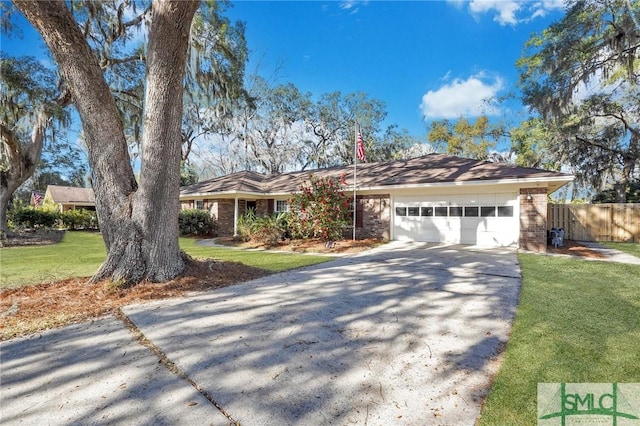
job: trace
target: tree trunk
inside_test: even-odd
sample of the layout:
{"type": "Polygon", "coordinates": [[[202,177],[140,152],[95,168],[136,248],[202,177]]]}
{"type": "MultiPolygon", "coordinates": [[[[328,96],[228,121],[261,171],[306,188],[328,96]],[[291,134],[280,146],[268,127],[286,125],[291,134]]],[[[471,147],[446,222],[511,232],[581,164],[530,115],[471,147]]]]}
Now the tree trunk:
{"type": "Polygon", "coordinates": [[[43,109],[38,115],[32,131],[31,142],[23,146],[17,138],[15,134],[0,123],[1,142],[7,146],[7,155],[9,162],[9,166],[8,170],[0,172],[0,235],[4,235],[8,230],[7,213],[11,197],[20,185],[33,175],[41,155],[46,127],[46,114],[43,109]]]}
{"type": "Polygon", "coordinates": [[[198,6],[198,1],[187,2],[154,2],[147,54],[147,77],[145,99],[145,111],[141,158],[140,188],[136,195],[134,217],[145,235],[143,246],[147,264],[147,278],[153,281],[164,281],[175,277],[184,267],[179,246],[179,232],[178,217],[180,208],[179,195],[180,190],[181,136],[181,126],[183,107],[184,74],[191,21],[198,6]]]}
{"type": "Polygon", "coordinates": [[[127,148],[123,125],[114,100],[97,61],[64,1],[36,1],[14,0],[17,6],[42,35],[59,65],[81,118],[86,140],[100,226],[107,249],[107,259],[94,276],[94,280],[110,277],[121,284],[134,284],[143,280],[162,281],[172,279],[181,272],[184,266],[178,244],[179,169],[180,155],[180,119],[182,112],[182,87],[191,21],[198,6],[199,1],[154,1],[147,54],[147,82],[140,189],[136,183],[127,148]]]}
{"type": "Polygon", "coordinates": [[[621,179],[614,185],[616,200],[617,203],[626,203],[626,191],[631,181],[634,174],[636,164],[640,155],[640,132],[636,129],[628,127],[625,129],[630,132],[631,136],[630,137],[629,146],[626,153],[623,157],[623,167],[621,179]]]}

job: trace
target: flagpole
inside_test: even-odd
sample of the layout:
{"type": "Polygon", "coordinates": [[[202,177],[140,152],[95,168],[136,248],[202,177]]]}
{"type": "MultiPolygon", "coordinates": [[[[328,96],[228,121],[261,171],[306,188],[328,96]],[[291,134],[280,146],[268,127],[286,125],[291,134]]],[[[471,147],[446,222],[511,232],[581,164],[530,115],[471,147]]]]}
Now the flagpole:
{"type": "Polygon", "coordinates": [[[356,196],[357,174],[357,163],[358,155],[357,157],[358,133],[358,125],[357,120],[355,124],[354,141],[354,168],[353,191],[353,241],[357,240],[356,239],[356,196]]]}

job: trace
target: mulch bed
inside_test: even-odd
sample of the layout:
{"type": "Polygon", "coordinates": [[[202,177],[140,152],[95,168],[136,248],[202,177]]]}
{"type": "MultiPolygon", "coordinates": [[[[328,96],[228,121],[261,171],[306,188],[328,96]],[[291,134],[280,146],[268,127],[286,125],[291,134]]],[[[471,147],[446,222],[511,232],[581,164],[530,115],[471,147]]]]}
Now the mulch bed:
{"type": "Polygon", "coordinates": [[[548,247],[548,252],[550,253],[570,255],[575,256],[594,259],[605,259],[607,256],[597,251],[585,246],[579,242],[570,240],[564,240],[563,247],[555,248],[551,246],[548,247]]]}
{"type": "Polygon", "coordinates": [[[0,340],[6,340],[18,336],[98,317],[117,310],[122,306],[141,301],[182,296],[192,291],[200,291],[219,288],[261,277],[271,272],[237,263],[207,260],[191,262],[181,276],[169,282],[163,283],[142,283],[127,289],[112,288],[108,280],[87,285],[88,278],[69,279],[53,283],[32,285],[0,291],[0,340]]]}
{"type": "Polygon", "coordinates": [[[217,244],[241,248],[252,248],[289,251],[300,253],[321,253],[325,254],[338,253],[356,253],[371,249],[385,242],[377,239],[346,240],[334,242],[332,246],[327,246],[325,242],[318,240],[311,239],[305,240],[286,240],[273,245],[262,244],[254,241],[244,242],[235,240],[231,237],[220,237],[215,239],[217,244]]]}

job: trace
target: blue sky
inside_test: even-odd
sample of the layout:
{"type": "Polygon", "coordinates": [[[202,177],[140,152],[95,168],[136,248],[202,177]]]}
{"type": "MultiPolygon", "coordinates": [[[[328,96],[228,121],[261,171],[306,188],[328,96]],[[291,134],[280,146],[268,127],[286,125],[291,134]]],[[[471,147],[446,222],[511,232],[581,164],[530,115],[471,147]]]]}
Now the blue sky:
{"type": "Polygon", "coordinates": [[[260,74],[269,75],[277,69],[278,82],[293,82],[301,91],[309,91],[315,96],[336,90],[344,93],[364,92],[387,103],[387,124],[394,123],[416,135],[426,134],[425,120],[465,117],[472,119],[483,111],[497,118],[517,120],[523,106],[518,102],[511,102],[497,109],[487,110],[483,99],[504,95],[514,90],[518,78],[515,61],[520,57],[524,44],[532,33],[541,31],[562,17],[562,1],[518,1],[496,0],[452,1],[244,1],[234,2],[228,14],[232,19],[245,21],[247,41],[251,52],[250,72],[258,68],[260,74]]]}
{"type": "MultiPolygon", "coordinates": [[[[246,35],[251,55],[247,73],[257,72],[266,78],[276,74],[276,83],[293,82],[301,91],[310,92],[315,96],[334,91],[346,93],[363,92],[386,103],[388,115],[385,124],[397,124],[416,136],[426,134],[426,122],[436,119],[466,117],[472,119],[483,111],[497,119],[518,121],[523,111],[522,105],[516,100],[490,109],[482,100],[516,91],[517,73],[515,62],[520,56],[525,42],[532,33],[541,31],[562,17],[562,0],[512,1],[508,0],[434,1],[326,1],[234,1],[226,14],[233,20],[243,20],[246,24],[246,35]]],[[[1,39],[1,50],[13,55],[38,55],[43,45],[27,26],[23,31],[24,38],[1,39]]]]}

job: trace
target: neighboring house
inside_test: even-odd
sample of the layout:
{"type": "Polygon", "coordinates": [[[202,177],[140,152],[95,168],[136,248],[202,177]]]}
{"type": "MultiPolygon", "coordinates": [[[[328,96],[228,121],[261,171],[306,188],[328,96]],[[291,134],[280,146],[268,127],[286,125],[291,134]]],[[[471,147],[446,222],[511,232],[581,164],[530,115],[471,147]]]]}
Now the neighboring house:
{"type": "MultiPolygon", "coordinates": [[[[356,180],[356,233],[359,238],[366,237],[400,240],[470,244],[485,246],[514,246],[537,251],[546,251],[547,212],[547,195],[573,180],[573,175],[505,164],[473,160],[438,154],[431,154],[414,159],[358,164],[356,180]]],[[[311,175],[339,177],[345,173],[349,192],[353,191],[353,165],[270,176],[247,171],[219,177],[181,188],[180,200],[182,208],[206,209],[217,218],[221,235],[235,235],[238,217],[253,208],[258,215],[287,210],[287,198],[311,175]]]]}
{"type": "Polygon", "coordinates": [[[95,199],[93,190],[91,188],[73,187],[52,185],[48,185],[44,197],[44,205],[54,205],[59,212],[64,212],[69,210],[78,209],[95,210],[95,199]]]}

